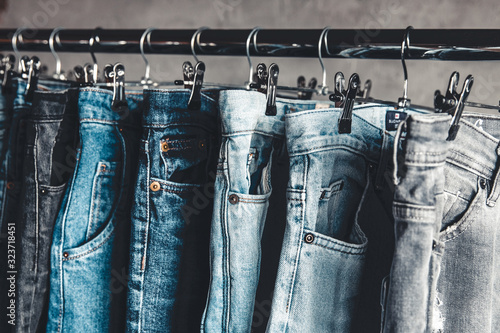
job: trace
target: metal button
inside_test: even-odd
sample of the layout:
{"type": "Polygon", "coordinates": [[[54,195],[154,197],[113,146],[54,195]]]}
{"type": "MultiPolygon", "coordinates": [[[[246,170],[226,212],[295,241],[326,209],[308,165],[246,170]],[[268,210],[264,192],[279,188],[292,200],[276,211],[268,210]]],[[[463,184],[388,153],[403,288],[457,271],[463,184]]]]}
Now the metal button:
{"type": "Polygon", "coordinates": [[[42,189],[41,188],[40,193],[43,195],[47,194],[47,190],[46,189],[42,189]]]}
{"type": "Polygon", "coordinates": [[[67,258],[69,255],[67,252],[64,252],[63,255],[63,257],[67,258]]]}
{"type": "Polygon", "coordinates": [[[7,185],[7,189],[10,190],[14,189],[14,183],[12,182],[8,182],[7,185]]]}
{"type": "Polygon", "coordinates": [[[170,148],[167,142],[163,142],[165,143],[162,143],[161,148],[162,152],[167,152],[170,148]]]}
{"type": "Polygon", "coordinates": [[[485,189],[487,184],[486,185],[486,180],[484,179],[480,179],[480,187],[483,189],[485,189]]]}
{"type": "Polygon", "coordinates": [[[231,204],[235,204],[239,202],[239,197],[235,194],[231,194],[229,197],[229,201],[231,204]]]}
{"type": "Polygon", "coordinates": [[[156,182],[152,182],[150,186],[150,189],[155,192],[159,190],[160,190],[160,185],[159,183],[155,181],[156,182]]]}
{"type": "Polygon", "coordinates": [[[307,235],[306,233],[304,240],[305,242],[310,244],[311,243],[314,241],[314,235],[310,233],[308,233],[307,235]]]}
{"type": "Polygon", "coordinates": [[[199,149],[201,150],[205,149],[205,142],[202,140],[200,140],[199,143],[199,149]]]}

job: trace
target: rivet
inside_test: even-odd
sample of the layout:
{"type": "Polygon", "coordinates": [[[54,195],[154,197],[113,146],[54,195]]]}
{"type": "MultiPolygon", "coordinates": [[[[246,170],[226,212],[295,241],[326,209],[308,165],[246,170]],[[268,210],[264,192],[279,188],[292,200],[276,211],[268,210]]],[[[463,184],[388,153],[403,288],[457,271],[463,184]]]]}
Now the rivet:
{"type": "Polygon", "coordinates": [[[325,191],[322,191],[320,198],[320,200],[323,200],[325,197],[327,193],[326,189],[325,191]]]}
{"type": "Polygon", "coordinates": [[[63,255],[63,257],[67,258],[69,255],[67,252],[64,252],[63,255]]]}
{"type": "Polygon", "coordinates": [[[121,128],[119,128],[119,131],[122,132],[124,130],[121,128]]]}
{"type": "Polygon", "coordinates": [[[155,192],[159,190],[160,190],[160,184],[157,182],[155,181],[151,183],[150,188],[151,190],[155,192]]]}
{"type": "Polygon", "coordinates": [[[313,242],[314,240],[314,235],[310,233],[309,233],[305,235],[304,241],[309,244],[313,242]]]}
{"type": "Polygon", "coordinates": [[[239,197],[235,194],[231,194],[229,197],[229,201],[231,204],[235,204],[239,202],[239,197]]]}
{"type": "Polygon", "coordinates": [[[105,164],[101,164],[101,169],[102,171],[106,171],[106,165],[105,164]]]}
{"type": "Polygon", "coordinates": [[[15,187],[13,182],[8,182],[7,185],[7,189],[10,190],[14,189],[14,187],[15,187]]]}
{"type": "Polygon", "coordinates": [[[483,189],[485,189],[487,184],[486,185],[486,181],[485,179],[481,179],[480,182],[480,187],[483,189]]]}
{"type": "Polygon", "coordinates": [[[205,144],[203,140],[200,140],[199,143],[199,149],[202,150],[205,148],[205,144]]]}
{"type": "Polygon", "coordinates": [[[165,143],[162,143],[161,148],[162,152],[166,152],[170,149],[169,146],[167,142],[163,142],[165,143]]]}
{"type": "Polygon", "coordinates": [[[47,194],[47,190],[46,189],[42,189],[41,188],[40,193],[43,195],[47,194]]]}

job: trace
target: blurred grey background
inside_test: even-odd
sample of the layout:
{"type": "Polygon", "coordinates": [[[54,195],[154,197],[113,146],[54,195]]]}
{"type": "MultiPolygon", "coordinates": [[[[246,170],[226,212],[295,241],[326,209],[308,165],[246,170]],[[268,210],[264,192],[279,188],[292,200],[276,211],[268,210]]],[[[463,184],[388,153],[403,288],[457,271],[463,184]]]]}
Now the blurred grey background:
{"type": "MultiPolygon", "coordinates": [[[[143,0],[0,0],[1,26],[13,28],[23,26],[32,28],[45,29],[61,26],[67,28],[141,28],[153,27],[166,29],[207,27],[221,29],[262,27],[267,28],[321,28],[328,26],[335,28],[377,29],[392,28],[405,29],[409,24],[417,28],[500,28],[500,3],[496,0],[422,0],[418,1],[396,0],[352,0],[348,1],[306,0],[143,0]]],[[[480,62],[454,62],[413,60],[408,62],[409,80],[409,95],[413,103],[432,106],[434,90],[445,90],[452,71],[459,70],[462,80],[469,74],[474,74],[475,81],[469,100],[497,105],[500,98],[500,67],[496,61],[480,62]]],[[[400,60],[369,60],[325,59],[329,87],[333,87],[334,72],[343,71],[346,77],[357,71],[363,81],[370,78],[373,82],[372,96],[383,99],[395,100],[403,94],[403,76],[400,60]]],[[[247,80],[248,68],[245,57],[200,56],[207,65],[206,80],[211,82],[232,83],[243,83],[247,80]]],[[[298,75],[321,79],[321,69],[317,59],[285,58],[262,59],[256,57],[254,64],[261,60],[278,62],[280,69],[279,84],[295,86],[298,75]]],[[[156,55],[149,57],[152,67],[152,77],[158,80],[170,81],[181,77],[181,66],[184,60],[193,60],[188,56],[156,55]]],[[[137,80],[143,75],[144,66],[140,55],[120,55],[96,54],[100,64],[121,61],[126,65],[128,79],[137,80]]],[[[77,65],[90,61],[90,56],[83,54],[63,54],[61,58],[66,71],[77,65]]],[[[55,65],[53,58],[47,53],[41,57],[52,73],[55,65]]]]}

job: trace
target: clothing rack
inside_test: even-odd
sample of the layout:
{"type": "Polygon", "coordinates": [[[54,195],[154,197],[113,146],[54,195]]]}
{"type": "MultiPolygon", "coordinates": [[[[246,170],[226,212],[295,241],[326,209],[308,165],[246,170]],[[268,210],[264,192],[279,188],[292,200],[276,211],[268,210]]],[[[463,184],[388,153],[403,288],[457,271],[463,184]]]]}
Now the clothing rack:
{"type": "MultiPolygon", "coordinates": [[[[409,33],[410,45],[405,59],[457,60],[500,60],[500,29],[411,29],[409,33]]],[[[191,29],[186,30],[180,29],[173,30],[160,29],[152,31],[144,48],[145,53],[156,54],[192,54],[191,41],[194,34],[198,32],[194,49],[197,55],[221,55],[242,56],[246,55],[246,43],[251,29],[224,30],[220,29],[195,30],[191,29]]],[[[326,34],[322,55],[325,58],[400,59],[402,42],[405,35],[405,29],[364,30],[360,29],[330,29],[326,34]]],[[[85,53],[90,51],[90,40],[94,37],[92,51],[98,53],[140,53],[140,40],[146,30],[136,29],[98,29],[64,29],[59,32],[54,44],[56,52],[76,52],[85,53]]],[[[250,55],[268,57],[318,57],[318,41],[324,29],[263,29],[258,32],[250,49],[250,55]],[[257,49],[252,45],[255,39],[257,49]]],[[[53,29],[26,29],[18,32],[17,47],[20,52],[50,52],[49,39],[53,29]]],[[[0,50],[7,51],[13,50],[12,39],[18,29],[0,29],[0,50]]]]}

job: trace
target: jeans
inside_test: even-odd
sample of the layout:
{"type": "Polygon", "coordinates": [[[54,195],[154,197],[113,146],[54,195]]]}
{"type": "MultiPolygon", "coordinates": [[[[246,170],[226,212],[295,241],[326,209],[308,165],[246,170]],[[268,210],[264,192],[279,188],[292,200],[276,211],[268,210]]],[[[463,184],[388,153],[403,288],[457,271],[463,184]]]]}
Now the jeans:
{"type": "Polygon", "coordinates": [[[442,246],[438,245],[437,240],[443,208],[444,167],[448,150],[447,138],[450,116],[441,114],[435,115],[411,116],[397,130],[401,132],[406,124],[407,132],[402,158],[395,172],[396,188],[394,196],[393,211],[395,222],[395,247],[390,275],[386,293],[383,297],[382,303],[385,309],[383,324],[383,332],[431,332],[432,322],[433,298],[432,287],[435,283],[439,270],[442,246]]]}
{"type": "Polygon", "coordinates": [[[209,293],[201,327],[201,332],[251,332],[256,293],[259,281],[261,254],[261,240],[271,195],[271,165],[284,147],[284,116],[288,109],[313,109],[317,102],[313,101],[297,102],[277,99],[277,116],[265,116],[266,100],[265,95],[255,92],[233,90],[220,92],[219,102],[222,125],[222,140],[215,184],[214,212],[212,222],[210,249],[210,258],[211,276],[209,293]]]}
{"type": "Polygon", "coordinates": [[[75,163],[75,152],[78,135],[78,89],[54,92],[35,92],[32,109],[28,113],[26,131],[26,145],[23,175],[24,182],[22,190],[17,231],[17,238],[21,241],[18,250],[18,270],[16,304],[17,302],[16,332],[38,332],[45,331],[49,291],[49,272],[50,264],[49,260],[53,229],[67,181],[72,174],[75,163]]]}
{"type": "Polygon", "coordinates": [[[401,182],[398,186],[394,213],[396,217],[396,248],[386,301],[385,332],[497,332],[500,328],[500,303],[498,296],[500,282],[498,260],[500,253],[498,249],[500,214],[497,203],[499,192],[500,118],[492,116],[475,114],[463,114],[457,138],[452,142],[445,141],[450,118],[442,115],[438,116],[408,119],[406,149],[401,167],[401,182]]]}
{"type": "Polygon", "coordinates": [[[130,247],[130,273],[127,318],[127,332],[197,332],[205,302],[209,280],[208,256],[210,224],[213,205],[213,186],[218,149],[217,91],[202,91],[200,110],[188,110],[189,90],[178,89],[174,90],[145,90],[144,101],[143,134],[140,147],[138,176],[135,191],[135,199],[132,210],[132,229],[130,247]]]}
{"type": "Polygon", "coordinates": [[[130,218],[130,208],[133,196],[140,132],[140,121],[142,114],[142,93],[127,94],[128,110],[119,113],[111,110],[112,92],[94,88],[85,88],[80,90],[78,103],[80,128],[80,142],[77,154],[75,170],[68,183],[67,187],[54,229],[51,253],[50,295],[47,332],[120,332],[124,330],[126,299],[130,218]]]}
{"type": "Polygon", "coordinates": [[[0,174],[0,223],[2,236],[0,240],[0,265],[2,269],[0,273],[0,305],[1,309],[0,330],[8,333],[14,327],[17,311],[15,302],[17,273],[18,267],[18,259],[16,255],[16,247],[20,244],[16,234],[19,203],[21,192],[25,137],[26,118],[31,105],[25,99],[26,82],[20,78],[12,80],[13,87],[12,94],[6,96],[12,108],[8,125],[4,133],[5,137],[4,158],[2,162],[0,174]]]}
{"type": "Polygon", "coordinates": [[[433,252],[433,256],[442,256],[437,288],[434,298],[433,319],[433,328],[437,331],[442,327],[444,332],[468,332],[491,333],[500,331],[500,247],[500,203],[500,117],[477,114],[464,114],[457,137],[451,144],[444,169],[444,213],[441,221],[438,245],[433,252]]]}
{"type": "Polygon", "coordinates": [[[352,130],[350,134],[338,134],[338,124],[341,109],[309,110],[289,113],[285,120],[288,152],[290,156],[290,177],[287,189],[288,210],[286,227],[270,317],[267,328],[268,332],[377,332],[380,326],[380,288],[383,278],[389,273],[393,246],[393,221],[391,216],[392,188],[387,180],[390,173],[390,158],[395,134],[386,124],[386,112],[393,109],[390,105],[358,105],[353,110],[352,130]]]}

